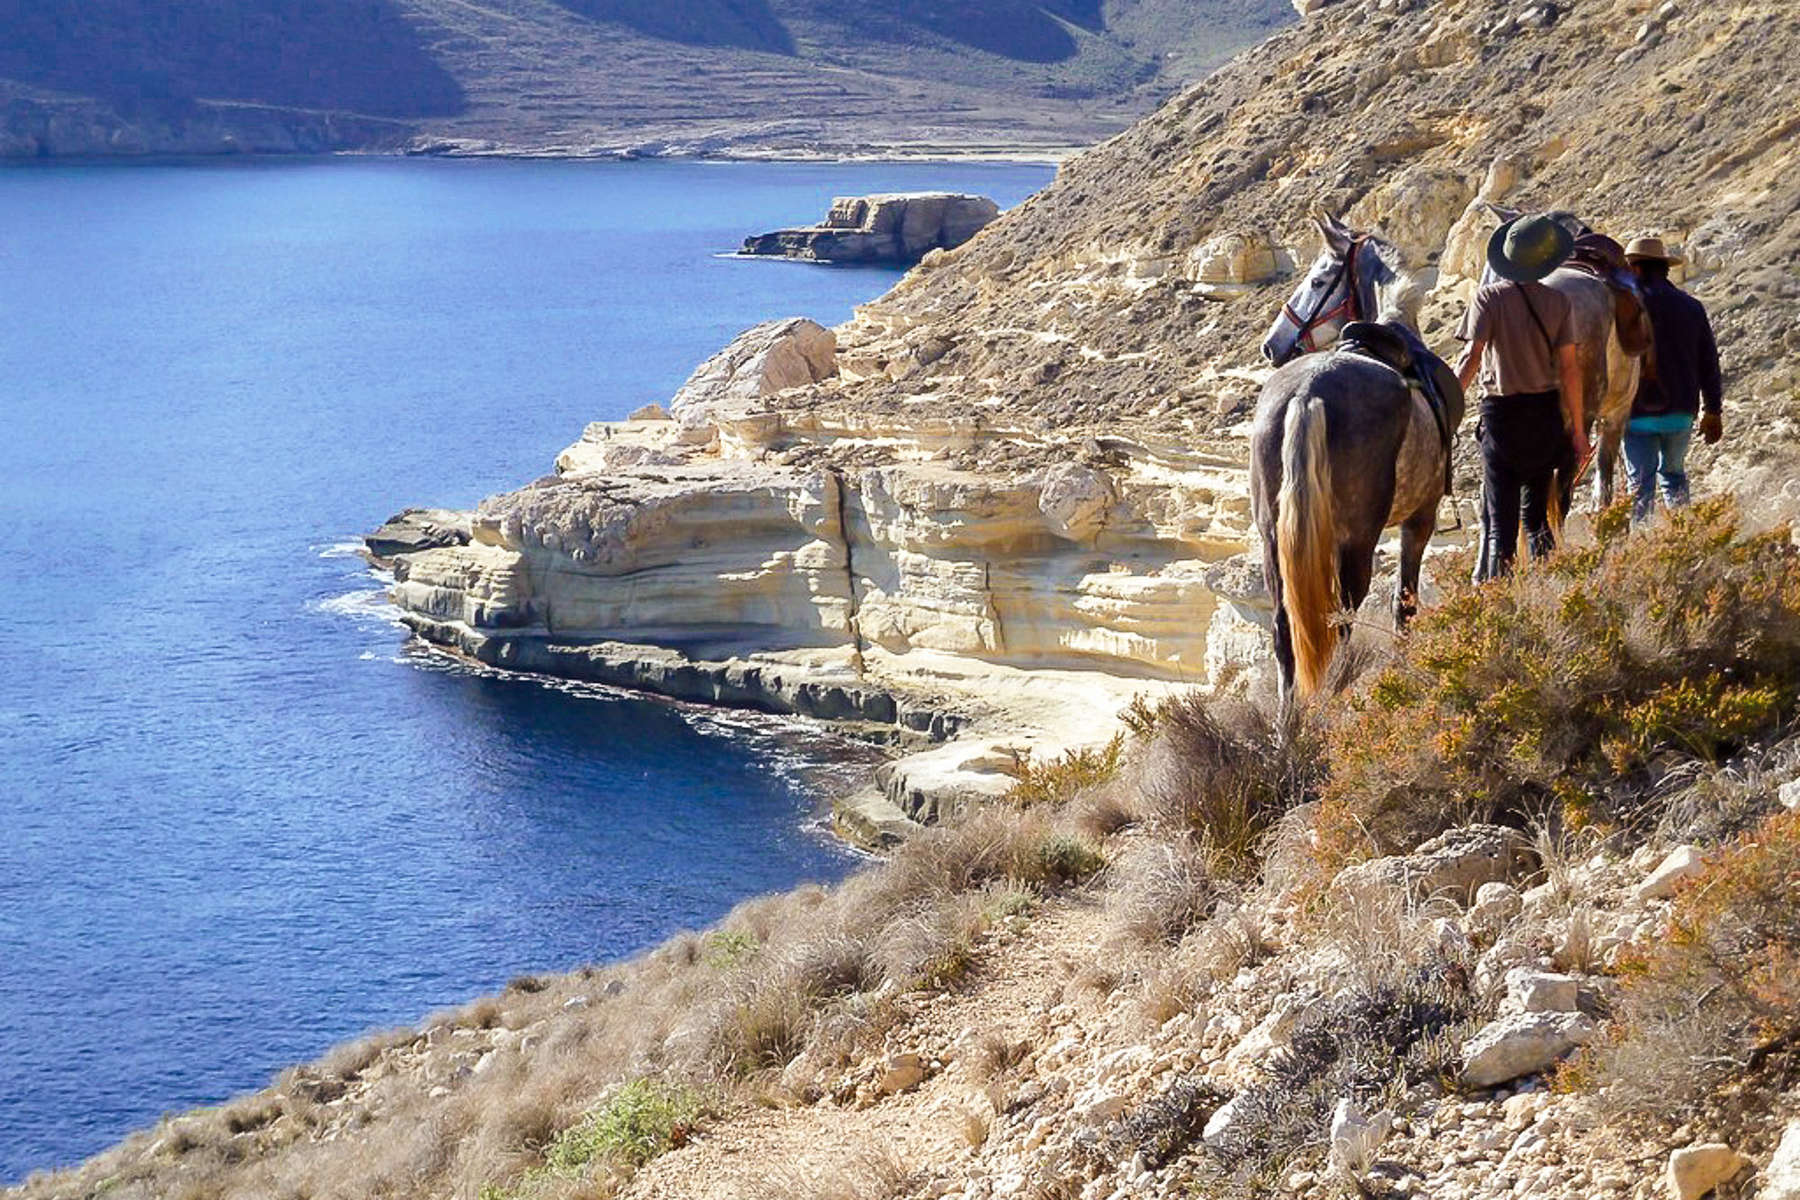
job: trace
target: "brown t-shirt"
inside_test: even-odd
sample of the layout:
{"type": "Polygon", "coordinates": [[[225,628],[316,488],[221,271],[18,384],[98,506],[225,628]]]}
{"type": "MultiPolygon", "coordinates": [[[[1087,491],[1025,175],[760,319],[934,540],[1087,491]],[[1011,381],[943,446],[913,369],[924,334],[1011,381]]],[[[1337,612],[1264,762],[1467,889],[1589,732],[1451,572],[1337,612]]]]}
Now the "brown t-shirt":
{"type": "MultiPolygon", "coordinates": [[[[1576,343],[1569,299],[1539,282],[1519,283],[1500,281],[1480,287],[1471,301],[1457,335],[1472,346],[1478,339],[1486,342],[1479,379],[1488,396],[1559,391],[1560,380],[1554,348],[1576,343]]],[[[1458,369],[1468,359],[1466,348],[1458,369]]]]}

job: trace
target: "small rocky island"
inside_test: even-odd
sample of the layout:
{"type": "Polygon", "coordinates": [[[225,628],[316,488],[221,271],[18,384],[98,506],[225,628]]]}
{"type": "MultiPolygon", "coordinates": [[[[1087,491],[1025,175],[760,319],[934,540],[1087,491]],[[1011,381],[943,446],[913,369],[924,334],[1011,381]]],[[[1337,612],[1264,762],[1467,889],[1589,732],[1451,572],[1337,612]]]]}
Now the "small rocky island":
{"type": "Polygon", "coordinates": [[[835,198],[825,220],[817,225],[773,231],[746,238],[741,252],[747,255],[771,256],[832,263],[912,265],[933,249],[951,249],[963,244],[998,216],[999,206],[989,197],[941,192],[888,194],[835,198]]]}

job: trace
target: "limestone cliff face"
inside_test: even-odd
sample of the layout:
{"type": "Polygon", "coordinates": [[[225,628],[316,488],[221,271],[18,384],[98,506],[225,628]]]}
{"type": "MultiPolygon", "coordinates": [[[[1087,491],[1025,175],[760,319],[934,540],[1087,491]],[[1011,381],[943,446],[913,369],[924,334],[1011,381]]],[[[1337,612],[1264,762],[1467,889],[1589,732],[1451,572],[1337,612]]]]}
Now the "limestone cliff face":
{"type": "MultiPolygon", "coordinates": [[[[772,680],[828,680],[842,688],[908,696],[951,694],[945,709],[980,715],[983,665],[1016,669],[1098,670],[1116,676],[1194,682],[1211,678],[1243,629],[1255,592],[1240,586],[1240,604],[1221,600],[1220,562],[1242,549],[1248,522],[1241,467],[1229,458],[1129,443],[1054,445],[1043,438],[983,429],[979,421],[882,422],[787,421],[764,388],[772,374],[798,380],[830,367],[831,336],[809,322],[780,322],[751,331],[701,370],[671,405],[675,417],[593,425],[556,460],[556,475],[485,502],[473,516],[470,542],[399,556],[394,597],[422,633],[500,662],[550,644],[637,643],[679,653],[696,663],[761,662],[767,667],[765,705],[809,709],[772,680]],[[994,438],[1033,445],[1037,461],[1003,473],[963,470],[952,456],[994,438]],[[968,687],[949,684],[945,660],[965,660],[968,687]]],[[[827,716],[877,716],[855,704],[827,716]]],[[[678,679],[660,689],[687,694],[678,679]]]]}

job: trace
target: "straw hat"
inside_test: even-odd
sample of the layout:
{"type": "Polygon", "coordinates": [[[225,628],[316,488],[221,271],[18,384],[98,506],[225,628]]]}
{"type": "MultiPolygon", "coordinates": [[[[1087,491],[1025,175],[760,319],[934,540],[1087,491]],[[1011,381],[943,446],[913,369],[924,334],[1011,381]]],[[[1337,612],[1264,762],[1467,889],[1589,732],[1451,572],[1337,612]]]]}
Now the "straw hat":
{"type": "Polygon", "coordinates": [[[1504,224],[1493,234],[1488,245],[1488,263],[1497,276],[1516,282],[1536,281],[1544,278],[1564,262],[1573,248],[1574,238],[1564,227],[1544,213],[1522,215],[1504,224]]]}
{"type": "Polygon", "coordinates": [[[1643,236],[1633,239],[1625,249],[1625,256],[1628,261],[1641,260],[1655,260],[1679,264],[1685,260],[1679,255],[1668,252],[1662,237],[1643,236]]]}

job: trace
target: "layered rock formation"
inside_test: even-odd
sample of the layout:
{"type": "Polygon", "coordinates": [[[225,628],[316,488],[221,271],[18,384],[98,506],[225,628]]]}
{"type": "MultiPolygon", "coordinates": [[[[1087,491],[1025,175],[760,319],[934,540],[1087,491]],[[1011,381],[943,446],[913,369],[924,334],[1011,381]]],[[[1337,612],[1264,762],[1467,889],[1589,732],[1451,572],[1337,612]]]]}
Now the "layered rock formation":
{"type": "MultiPolygon", "coordinates": [[[[1196,87],[1129,133],[1064,166],[1055,184],[956,249],[933,251],[892,291],[833,332],[802,321],[760,328],[704,366],[668,407],[673,419],[594,425],[559,458],[555,476],[483,504],[469,544],[406,557],[395,595],[420,633],[488,660],[639,683],[675,693],[945,732],[996,715],[1056,745],[1106,736],[1106,717],[1138,687],[1217,682],[1262,659],[1260,574],[1249,559],[1243,434],[1261,370],[1256,348],[1294,265],[1315,253],[1307,210],[1320,204],[1380,230],[1410,253],[1426,287],[1425,330],[1443,349],[1478,262],[1489,202],[1573,208],[1618,235],[1654,229],[1686,246],[1694,289],[1712,307],[1727,365],[1727,443],[1694,454],[1702,487],[1739,486],[1770,512],[1800,507],[1792,450],[1800,420],[1793,331],[1800,320],[1800,167],[1791,112],[1798,38],[1776,0],[1691,11],[1598,0],[1524,19],[1492,0],[1450,0],[1430,5],[1331,4],[1196,87]]],[[[1463,431],[1464,495],[1474,453],[1463,431]]]]}
{"type": "Polygon", "coordinates": [[[986,197],[949,193],[906,193],[835,199],[824,221],[817,225],[779,230],[746,238],[742,250],[743,254],[773,256],[834,263],[913,265],[932,250],[950,250],[962,245],[998,216],[998,204],[986,197]]]}
{"type": "Polygon", "coordinates": [[[835,373],[834,337],[814,323],[791,319],[756,327],[697,371],[660,418],[595,424],[557,459],[555,475],[485,502],[473,516],[468,544],[407,543],[416,515],[372,537],[371,548],[396,547],[394,598],[419,633],[492,663],[626,683],[678,695],[943,733],[986,715],[1036,710],[1043,733],[1103,721],[1145,681],[1203,682],[1228,661],[1257,601],[1254,584],[1220,565],[1242,547],[1249,518],[1239,464],[1174,448],[1096,441],[1060,444],[1041,434],[985,429],[979,419],[918,424],[787,418],[777,406],[784,389],[835,373]],[[994,440],[1031,444],[1041,461],[999,478],[958,467],[953,456],[994,440]],[[1058,713],[1052,700],[1074,693],[1109,709],[1058,713]]]}

